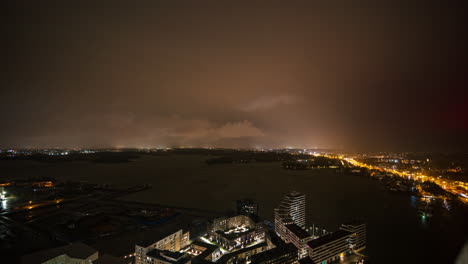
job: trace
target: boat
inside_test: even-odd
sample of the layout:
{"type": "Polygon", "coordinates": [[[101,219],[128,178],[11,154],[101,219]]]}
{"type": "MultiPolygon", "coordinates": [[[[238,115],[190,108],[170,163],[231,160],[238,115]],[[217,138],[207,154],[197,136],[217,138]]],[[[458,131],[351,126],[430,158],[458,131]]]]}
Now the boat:
{"type": "Polygon", "coordinates": [[[421,216],[426,217],[432,217],[433,215],[434,210],[432,205],[428,203],[422,205],[418,208],[418,212],[421,216]]]}

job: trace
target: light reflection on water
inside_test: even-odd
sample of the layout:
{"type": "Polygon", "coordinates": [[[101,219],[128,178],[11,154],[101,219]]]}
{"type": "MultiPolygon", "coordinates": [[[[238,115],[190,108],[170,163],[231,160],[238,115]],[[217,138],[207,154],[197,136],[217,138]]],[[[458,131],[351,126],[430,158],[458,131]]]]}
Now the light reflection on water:
{"type": "MultiPolygon", "coordinates": [[[[435,215],[423,220],[418,211],[418,206],[424,202],[418,197],[386,192],[381,184],[373,179],[337,173],[329,170],[291,171],[282,170],[279,163],[254,163],[238,165],[232,164],[209,166],[205,164],[205,156],[142,157],[132,163],[114,164],[75,163],[45,164],[26,166],[22,163],[16,167],[11,167],[8,173],[14,176],[28,175],[49,176],[75,181],[86,181],[102,184],[110,183],[125,185],[133,185],[137,183],[146,183],[153,185],[151,189],[126,196],[121,199],[215,210],[235,209],[235,200],[242,198],[249,197],[257,200],[262,218],[273,221],[273,211],[284,193],[290,190],[297,190],[306,194],[306,210],[308,227],[314,225],[331,231],[335,230],[344,222],[356,217],[365,217],[368,222],[368,250],[364,252],[380,264],[394,263],[394,259],[399,259],[399,263],[451,263],[468,233],[467,216],[461,213],[456,205],[449,202],[452,207],[451,211],[446,210],[442,200],[436,200],[435,215]],[[388,257],[391,248],[393,259],[388,257]],[[440,243],[440,241],[450,241],[450,243],[440,243]],[[437,252],[437,254],[427,254],[427,252],[437,252]]],[[[9,200],[9,207],[14,207],[15,201],[9,200]]]]}
{"type": "Polygon", "coordinates": [[[447,199],[444,199],[443,204],[443,208],[447,210],[448,211],[452,210],[451,209],[449,202],[448,203],[447,199]]]}
{"type": "Polygon", "coordinates": [[[411,196],[410,201],[410,203],[413,208],[417,208],[417,197],[415,196],[411,196]]]}
{"type": "Polygon", "coordinates": [[[421,218],[422,225],[425,229],[426,228],[428,227],[428,223],[427,218],[425,215],[422,215],[421,218]]]}

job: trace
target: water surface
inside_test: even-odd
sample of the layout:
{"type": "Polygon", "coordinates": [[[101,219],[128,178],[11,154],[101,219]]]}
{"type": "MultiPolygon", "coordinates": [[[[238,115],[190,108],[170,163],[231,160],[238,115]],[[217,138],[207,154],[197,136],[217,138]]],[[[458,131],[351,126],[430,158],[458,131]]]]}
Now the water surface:
{"type": "Polygon", "coordinates": [[[57,163],[52,164],[23,161],[15,161],[1,162],[2,175],[15,176],[53,176],[64,179],[123,185],[148,183],[152,185],[152,189],[124,197],[124,199],[149,202],[186,207],[191,207],[224,211],[235,210],[235,200],[242,198],[252,198],[258,201],[261,216],[269,220],[273,220],[273,210],[285,192],[295,190],[305,193],[307,197],[307,221],[309,225],[315,224],[329,231],[336,230],[341,223],[357,217],[365,217],[368,222],[368,248],[366,252],[375,263],[453,263],[456,255],[468,234],[468,218],[466,214],[455,209],[450,212],[437,205],[435,215],[429,219],[423,219],[417,213],[418,198],[387,192],[379,182],[366,178],[342,174],[327,169],[300,171],[282,170],[279,163],[265,163],[205,165],[206,156],[145,156],[133,162],[117,164],[104,164],[83,162],[57,163]]]}

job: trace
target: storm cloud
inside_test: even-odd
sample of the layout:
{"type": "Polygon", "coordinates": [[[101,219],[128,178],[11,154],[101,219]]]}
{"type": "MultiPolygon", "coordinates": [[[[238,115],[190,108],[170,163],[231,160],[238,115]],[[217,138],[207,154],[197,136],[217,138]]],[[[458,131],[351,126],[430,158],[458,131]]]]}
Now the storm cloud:
{"type": "Polygon", "coordinates": [[[361,1],[353,4],[328,1],[238,1],[227,3],[216,1],[81,1],[72,3],[60,1],[16,1],[5,6],[8,15],[3,18],[6,53],[3,63],[0,114],[0,147],[167,147],[171,146],[214,147],[302,147],[393,150],[462,150],[467,148],[467,103],[466,10],[460,1],[425,1],[420,3],[405,1],[361,1]]]}

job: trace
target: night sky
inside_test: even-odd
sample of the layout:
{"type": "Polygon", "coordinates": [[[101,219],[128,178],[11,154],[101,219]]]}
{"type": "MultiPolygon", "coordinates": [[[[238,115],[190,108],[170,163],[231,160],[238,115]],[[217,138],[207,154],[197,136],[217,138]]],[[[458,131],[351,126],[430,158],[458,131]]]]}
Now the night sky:
{"type": "Polygon", "coordinates": [[[78,1],[43,1],[10,1],[2,4],[2,69],[0,97],[0,147],[264,147],[343,148],[349,150],[464,151],[468,148],[468,83],[466,18],[468,13],[461,1],[339,1],[263,1],[78,1]]]}

